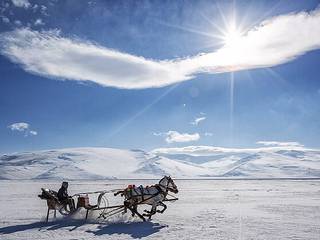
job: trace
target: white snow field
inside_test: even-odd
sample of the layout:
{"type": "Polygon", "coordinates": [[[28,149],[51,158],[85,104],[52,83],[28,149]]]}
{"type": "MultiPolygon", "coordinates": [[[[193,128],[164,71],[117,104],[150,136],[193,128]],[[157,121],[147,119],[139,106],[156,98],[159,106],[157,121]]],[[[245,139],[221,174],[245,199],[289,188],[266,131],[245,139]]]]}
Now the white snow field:
{"type": "Polygon", "coordinates": [[[191,146],[182,148],[168,148],[156,149],[148,153],[141,150],[129,150],[106,148],[74,148],[7,154],[0,156],[0,179],[89,179],[93,180],[100,179],[125,179],[132,178],[139,179],[158,178],[166,175],[170,175],[176,178],[210,178],[214,177],[259,178],[320,178],[320,150],[314,149],[309,149],[299,146],[268,147],[247,149],[235,149],[204,146],[191,146]]]}
{"type": "MultiPolygon", "coordinates": [[[[43,222],[46,214],[46,202],[36,197],[40,192],[40,187],[58,189],[60,182],[39,180],[28,181],[2,180],[0,184],[0,240],[24,240],[83,239],[87,240],[94,239],[199,239],[236,240],[242,239],[263,240],[299,240],[320,240],[320,180],[179,180],[175,181],[180,191],[177,195],[180,199],[175,202],[169,202],[167,211],[163,214],[156,214],[151,222],[142,222],[138,219],[120,215],[109,221],[97,221],[94,214],[90,215],[90,221],[86,222],[82,211],[74,219],[58,217],[55,221],[52,217],[49,223],[43,222]]],[[[156,183],[156,180],[99,180],[95,181],[73,181],[69,183],[69,193],[97,190],[102,190],[123,188],[130,183],[141,184],[149,184],[156,183]]],[[[118,196],[112,200],[121,202],[122,197],[118,196]]]]}

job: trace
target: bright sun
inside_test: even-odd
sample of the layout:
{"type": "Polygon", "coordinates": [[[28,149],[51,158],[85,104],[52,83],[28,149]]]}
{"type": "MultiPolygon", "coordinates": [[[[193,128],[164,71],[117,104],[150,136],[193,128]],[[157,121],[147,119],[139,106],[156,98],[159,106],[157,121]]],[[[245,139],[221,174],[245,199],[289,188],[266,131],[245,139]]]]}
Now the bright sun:
{"type": "Polygon", "coordinates": [[[228,47],[235,48],[240,47],[242,38],[242,32],[235,27],[233,26],[232,26],[227,29],[227,30],[223,35],[223,41],[225,46],[228,47]]]}

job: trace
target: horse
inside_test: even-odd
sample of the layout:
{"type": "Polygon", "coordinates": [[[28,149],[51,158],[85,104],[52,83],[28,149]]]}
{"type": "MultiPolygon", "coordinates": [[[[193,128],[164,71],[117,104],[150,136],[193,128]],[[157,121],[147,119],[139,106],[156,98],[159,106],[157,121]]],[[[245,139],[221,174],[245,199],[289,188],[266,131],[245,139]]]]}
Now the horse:
{"type": "Polygon", "coordinates": [[[163,202],[167,196],[169,191],[174,193],[178,193],[178,189],[174,182],[170,176],[164,176],[159,182],[159,183],[149,187],[145,187],[141,186],[137,187],[130,185],[126,189],[116,192],[113,196],[120,194],[125,197],[124,203],[125,209],[125,213],[128,209],[132,212],[132,216],[137,215],[145,222],[145,216],[149,217],[149,221],[151,218],[151,216],[157,213],[164,213],[167,207],[163,202]],[[152,206],[150,211],[144,210],[144,214],[141,215],[137,210],[137,204],[146,204],[152,206]],[[158,205],[164,208],[161,210],[157,210],[158,205]]]}
{"type": "Polygon", "coordinates": [[[56,210],[58,210],[61,215],[65,216],[70,214],[74,209],[71,208],[69,204],[69,209],[68,207],[68,203],[59,201],[58,197],[57,196],[57,192],[53,190],[41,188],[42,192],[38,197],[42,199],[47,201],[47,205],[48,209],[47,211],[46,222],[48,222],[50,210],[54,210],[54,216],[56,219],[56,210]]]}

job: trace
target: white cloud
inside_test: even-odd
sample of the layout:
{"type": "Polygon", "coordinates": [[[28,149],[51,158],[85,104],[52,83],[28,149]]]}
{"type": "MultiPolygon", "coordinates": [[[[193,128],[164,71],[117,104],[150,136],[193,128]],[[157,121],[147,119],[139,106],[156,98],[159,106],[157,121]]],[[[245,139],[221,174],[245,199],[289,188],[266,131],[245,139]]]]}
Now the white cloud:
{"type": "Polygon", "coordinates": [[[181,59],[161,60],[148,59],[104,47],[94,43],[73,38],[64,37],[57,31],[47,31],[39,32],[24,28],[2,33],[0,37],[1,53],[22,66],[26,71],[52,78],[94,82],[101,85],[128,89],[160,87],[192,79],[197,73],[206,72],[211,74],[224,72],[273,66],[290,61],[311,50],[320,48],[320,8],[309,13],[305,12],[287,14],[272,18],[264,22],[247,32],[247,34],[241,37],[236,45],[226,45],[215,51],[181,59]]]}
{"type": "Polygon", "coordinates": [[[29,124],[27,123],[22,122],[18,123],[14,123],[8,126],[8,128],[9,128],[13,131],[18,131],[22,132],[28,129],[29,129],[29,124]]]}
{"type": "Polygon", "coordinates": [[[166,134],[166,139],[165,139],[167,143],[179,142],[183,142],[198,141],[200,139],[200,135],[197,133],[192,134],[184,133],[180,133],[176,131],[168,131],[166,134]]]}
{"type": "Polygon", "coordinates": [[[34,11],[38,9],[39,5],[38,4],[34,4],[32,7],[32,8],[34,11]]]}
{"type": "Polygon", "coordinates": [[[8,128],[12,130],[12,131],[16,131],[24,133],[24,136],[34,135],[34,136],[38,134],[37,131],[31,130],[30,129],[30,124],[23,122],[17,122],[19,123],[14,123],[8,126],[8,128]]]}
{"type": "Polygon", "coordinates": [[[291,147],[289,146],[298,147],[303,147],[305,146],[297,142],[287,142],[271,141],[259,141],[255,143],[260,144],[266,146],[281,146],[285,147],[287,146],[291,147]]]}
{"type": "Polygon", "coordinates": [[[155,136],[163,136],[165,134],[163,133],[159,132],[161,133],[153,132],[155,133],[151,133],[155,136]]]}
{"type": "Polygon", "coordinates": [[[14,23],[15,25],[20,26],[22,25],[22,22],[19,20],[15,20],[14,23]]]}
{"type": "Polygon", "coordinates": [[[12,0],[13,5],[17,7],[29,8],[31,4],[30,3],[28,0],[12,0]]]}
{"type": "Polygon", "coordinates": [[[41,5],[41,9],[43,12],[44,13],[47,9],[47,7],[45,5],[41,5]]]}
{"type": "Polygon", "coordinates": [[[44,21],[43,23],[42,19],[38,18],[40,19],[37,19],[34,23],[35,26],[44,25],[44,21]]]}
{"type": "Polygon", "coordinates": [[[0,12],[2,13],[6,11],[6,10],[10,8],[10,4],[7,2],[2,2],[1,6],[2,5],[0,8],[0,12]]]}
{"type": "Polygon", "coordinates": [[[204,135],[208,137],[214,136],[213,135],[213,133],[207,132],[206,131],[204,135]]]}
{"type": "Polygon", "coordinates": [[[111,86],[121,88],[135,88],[158,87],[189,78],[175,69],[171,61],[158,61],[148,60],[142,57],[135,56],[99,46],[93,43],[80,41],[80,40],[64,38],[60,36],[58,31],[42,32],[33,31],[24,28],[2,34],[0,40],[2,47],[1,52],[10,58],[13,62],[20,63],[25,70],[34,73],[51,77],[84,81],[87,80],[106,86],[111,86]]]}
{"type": "Polygon", "coordinates": [[[192,134],[184,133],[180,133],[176,131],[171,131],[173,130],[166,132],[161,132],[157,133],[157,132],[152,133],[153,135],[158,137],[159,136],[165,136],[165,140],[167,143],[180,142],[184,142],[197,141],[200,139],[200,135],[197,133],[192,134]]]}
{"type": "Polygon", "coordinates": [[[45,5],[41,5],[40,8],[40,13],[45,16],[49,16],[48,12],[47,14],[47,9],[48,9],[45,5]]]}
{"type": "Polygon", "coordinates": [[[4,16],[1,16],[2,21],[5,23],[9,23],[10,21],[10,19],[4,16]]]}
{"type": "Polygon", "coordinates": [[[205,117],[201,117],[197,118],[194,118],[196,119],[189,124],[196,125],[197,126],[200,122],[205,120],[207,118],[205,117]]]}
{"type": "Polygon", "coordinates": [[[32,135],[37,135],[38,134],[37,131],[31,130],[28,132],[32,135]]]}

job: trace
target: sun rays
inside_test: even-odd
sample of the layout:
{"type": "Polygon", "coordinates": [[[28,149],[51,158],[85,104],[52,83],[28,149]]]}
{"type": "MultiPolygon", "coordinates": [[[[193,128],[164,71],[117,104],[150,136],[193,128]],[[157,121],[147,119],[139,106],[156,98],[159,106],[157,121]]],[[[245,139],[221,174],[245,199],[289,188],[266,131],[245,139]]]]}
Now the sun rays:
{"type": "Polygon", "coordinates": [[[234,28],[230,28],[232,29],[228,29],[228,30],[223,38],[224,40],[225,46],[232,47],[240,47],[241,39],[242,35],[241,32],[234,28]]]}

